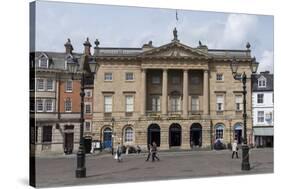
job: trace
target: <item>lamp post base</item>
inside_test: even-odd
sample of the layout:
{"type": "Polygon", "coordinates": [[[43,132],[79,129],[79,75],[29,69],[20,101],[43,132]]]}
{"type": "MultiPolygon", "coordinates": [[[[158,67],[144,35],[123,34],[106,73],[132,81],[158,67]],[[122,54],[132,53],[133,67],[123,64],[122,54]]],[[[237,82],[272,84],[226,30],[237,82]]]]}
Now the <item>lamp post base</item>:
{"type": "Polygon", "coordinates": [[[76,174],[76,178],[82,178],[86,177],[85,159],[85,154],[83,146],[81,146],[80,145],[79,150],[77,154],[77,165],[76,174]]]}
{"type": "Polygon", "coordinates": [[[86,168],[77,168],[76,171],[76,178],[85,178],[86,176],[86,168]]]}
{"type": "Polygon", "coordinates": [[[244,170],[250,170],[249,155],[249,148],[247,144],[243,144],[242,147],[242,165],[241,169],[244,170]]]}

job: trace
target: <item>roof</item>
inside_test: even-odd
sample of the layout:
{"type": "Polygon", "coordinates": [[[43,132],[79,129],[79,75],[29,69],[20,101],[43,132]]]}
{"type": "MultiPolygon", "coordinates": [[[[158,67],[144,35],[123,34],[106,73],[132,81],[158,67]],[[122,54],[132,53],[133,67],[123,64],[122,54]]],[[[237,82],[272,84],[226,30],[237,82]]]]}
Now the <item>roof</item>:
{"type": "Polygon", "coordinates": [[[273,85],[274,85],[273,74],[271,74],[268,72],[261,72],[260,74],[256,74],[252,76],[252,88],[253,92],[269,91],[273,91],[274,90],[273,85]],[[263,77],[266,79],[266,87],[258,87],[258,82],[259,78],[260,78],[263,77]]]}

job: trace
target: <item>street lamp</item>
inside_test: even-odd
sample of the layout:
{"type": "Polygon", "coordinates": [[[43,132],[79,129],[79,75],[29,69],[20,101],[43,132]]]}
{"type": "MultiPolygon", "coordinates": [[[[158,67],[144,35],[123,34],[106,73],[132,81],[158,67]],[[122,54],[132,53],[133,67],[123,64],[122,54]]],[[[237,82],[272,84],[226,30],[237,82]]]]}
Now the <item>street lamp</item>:
{"type": "MultiPolygon", "coordinates": [[[[251,80],[252,78],[251,77],[247,78],[247,76],[245,72],[242,74],[242,77],[238,77],[237,71],[239,66],[238,63],[234,57],[230,65],[232,71],[233,77],[235,80],[239,80],[242,81],[243,85],[243,113],[244,129],[244,134],[242,148],[242,165],[241,169],[244,170],[250,170],[249,155],[249,148],[247,140],[247,125],[246,127],[247,121],[246,102],[246,93],[247,95],[246,86],[246,80],[249,79],[251,80]]],[[[256,73],[259,64],[260,63],[256,62],[255,56],[251,61],[251,71],[252,73],[256,73]]]]}
{"type": "MultiPolygon", "coordinates": [[[[77,153],[77,162],[76,177],[78,178],[82,178],[86,177],[85,158],[85,150],[83,134],[84,132],[84,101],[85,91],[84,93],[85,87],[85,75],[87,76],[91,76],[91,77],[94,81],[94,76],[96,72],[98,67],[97,64],[94,59],[91,58],[89,53],[86,53],[81,56],[80,66],[78,63],[74,62],[69,62],[67,63],[67,67],[68,71],[74,75],[75,74],[81,74],[81,79],[80,77],[81,82],[80,93],[81,100],[80,107],[81,107],[80,112],[80,134],[79,145],[79,149],[77,153]]],[[[87,37],[87,41],[84,44],[84,46],[91,46],[87,37]]]]}
{"type": "Polygon", "coordinates": [[[114,136],[115,138],[114,133],[114,124],[115,120],[113,116],[111,120],[112,126],[112,151],[111,149],[112,153],[113,156],[114,153],[114,136]]]}

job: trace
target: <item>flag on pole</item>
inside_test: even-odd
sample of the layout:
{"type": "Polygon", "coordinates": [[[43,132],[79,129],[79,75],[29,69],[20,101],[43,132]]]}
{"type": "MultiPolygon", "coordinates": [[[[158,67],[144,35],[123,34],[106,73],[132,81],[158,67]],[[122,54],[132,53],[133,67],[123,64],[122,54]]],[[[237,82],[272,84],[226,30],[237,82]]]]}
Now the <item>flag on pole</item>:
{"type": "Polygon", "coordinates": [[[178,13],[176,9],[176,19],[178,22],[178,13]]]}

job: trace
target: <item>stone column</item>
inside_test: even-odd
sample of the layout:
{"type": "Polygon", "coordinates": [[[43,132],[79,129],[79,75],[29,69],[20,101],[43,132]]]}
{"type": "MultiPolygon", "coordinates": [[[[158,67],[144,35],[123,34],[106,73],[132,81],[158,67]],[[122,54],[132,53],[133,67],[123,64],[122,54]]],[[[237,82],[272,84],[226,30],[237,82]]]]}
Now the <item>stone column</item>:
{"type": "Polygon", "coordinates": [[[144,116],[146,113],[146,69],[142,69],[141,74],[141,112],[140,110],[141,116],[144,116]]]}
{"type": "Polygon", "coordinates": [[[167,80],[168,81],[167,77],[168,77],[167,69],[163,69],[163,73],[162,86],[162,103],[161,107],[162,113],[163,115],[167,115],[167,90],[168,84],[167,80]]]}
{"type": "Polygon", "coordinates": [[[209,75],[208,70],[204,70],[204,77],[203,92],[203,115],[208,115],[209,113],[209,75]]]}
{"type": "Polygon", "coordinates": [[[187,117],[188,113],[188,70],[184,70],[183,75],[183,116],[186,117],[187,117]]]}

